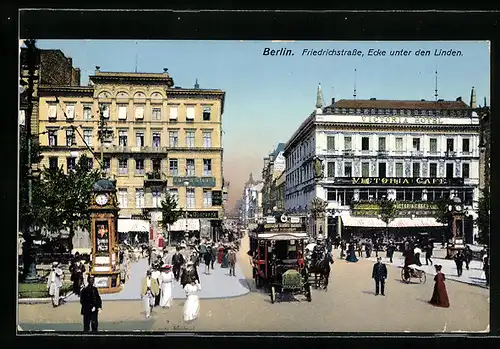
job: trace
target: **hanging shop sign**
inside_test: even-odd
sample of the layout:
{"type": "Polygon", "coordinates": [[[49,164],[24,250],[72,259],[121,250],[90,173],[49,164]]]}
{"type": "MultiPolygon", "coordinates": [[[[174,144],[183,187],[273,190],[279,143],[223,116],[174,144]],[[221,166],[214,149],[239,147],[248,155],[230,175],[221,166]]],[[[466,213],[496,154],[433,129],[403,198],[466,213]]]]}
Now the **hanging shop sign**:
{"type": "Polygon", "coordinates": [[[188,218],[203,219],[218,219],[219,217],[219,212],[217,211],[189,211],[187,212],[187,216],[188,218]]]}
{"type": "Polygon", "coordinates": [[[460,186],[464,184],[463,178],[434,178],[412,177],[338,177],[334,179],[334,184],[343,185],[365,185],[402,186],[460,186]]]}
{"type": "Polygon", "coordinates": [[[186,186],[185,182],[189,182],[187,184],[188,187],[215,187],[216,185],[216,178],[214,177],[173,177],[173,185],[176,186],[186,186]]]}
{"type": "Polygon", "coordinates": [[[222,204],[222,191],[212,191],[212,206],[221,206],[222,204]]]}

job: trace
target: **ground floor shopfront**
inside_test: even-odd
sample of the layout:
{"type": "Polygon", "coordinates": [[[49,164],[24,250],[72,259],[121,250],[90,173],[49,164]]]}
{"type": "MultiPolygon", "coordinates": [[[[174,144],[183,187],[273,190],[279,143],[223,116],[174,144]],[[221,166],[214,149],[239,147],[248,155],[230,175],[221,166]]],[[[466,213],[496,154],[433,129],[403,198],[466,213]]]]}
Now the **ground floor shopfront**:
{"type": "MultiPolygon", "coordinates": [[[[392,239],[397,241],[410,236],[412,237],[425,235],[439,242],[448,241],[452,236],[452,231],[450,223],[441,223],[432,215],[425,215],[429,213],[425,211],[417,211],[410,213],[404,210],[400,210],[395,218],[387,224],[379,218],[377,214],[369,215],[359,215],[359,210],[348,208],[345,210],[337,213],[337,215],[327,217],[327,236],[333,238],[339,236],[347,241],[353,237],[364,238],[380,237],[385,240],[392,239]]],[[[475,240],[474,237],[476,228],[472,214],[463,220],[462,227],[464,242],[468,244],[473,244],[475,240]]],[[[401,203],[401,205],[407,206],[421,206],[421,203],[401,203]]]]}
{"type": "Polygon", "coordinates": [[[222,221],[219,210],[189,210],[184,217],[179,219],[174,223],[167,227],[162,227],[161,221],[162,217],[161,211],[156,209],[151,209],[147,211],[148,220],[143,217],[121,217],[118,221],[118,229],[121,243],[126,239],[131,243],[144,243],[151,244],[155,247],[162,247],[168,245],[175,245],[185,238],[186,232],[189,238],[193,237],[217,240],[222,233],[222,221]]]}

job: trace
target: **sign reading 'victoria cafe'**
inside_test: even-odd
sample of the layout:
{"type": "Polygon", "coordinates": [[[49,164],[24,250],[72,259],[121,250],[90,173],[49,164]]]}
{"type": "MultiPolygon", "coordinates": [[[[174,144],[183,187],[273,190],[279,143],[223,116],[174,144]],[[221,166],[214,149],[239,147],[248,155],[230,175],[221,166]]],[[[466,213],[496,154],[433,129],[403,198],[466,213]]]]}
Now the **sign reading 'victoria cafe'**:
{"type": "Polygon", "coordinates": [[[400,186],[459,186],[463,185],[463,178],[434,178],[412,177],[381,177],[383,178],[375,177],[338,177],[333,179],[334,184],[343,185],[377,185],[400,186]]]}

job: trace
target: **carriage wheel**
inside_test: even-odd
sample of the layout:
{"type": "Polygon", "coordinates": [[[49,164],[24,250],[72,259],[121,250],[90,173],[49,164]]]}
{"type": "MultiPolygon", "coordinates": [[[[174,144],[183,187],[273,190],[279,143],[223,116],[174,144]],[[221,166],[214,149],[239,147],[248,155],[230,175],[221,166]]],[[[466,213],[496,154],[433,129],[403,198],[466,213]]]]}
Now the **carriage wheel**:
{"type": "Polygon", "coordinates": [[[421,271],[419,275],[419,280],[421,284],[424,284],[426,281],[426,273],[423,271],[421,271]]]}
{"type": "Polygon", "coordinates": [[[255,277],[255,285],[257,289],[260,289],[262,285],[260,278],[261,277],[257,274],[255,277]]]}
{"type": "Polygon", "coordinates": [[[273,304],[274,304],[276,300],[276,295],[275,288],[273,285],[271,288],[270,296],[272,305],[273,304]]]}
{"type": "Polygon", "coordinates": [[[401,280],[404,282],[408,283],[410,282],[410,278],[406,279],[405,277],[404,268],[402,268],[401,271],[401,280]]]}

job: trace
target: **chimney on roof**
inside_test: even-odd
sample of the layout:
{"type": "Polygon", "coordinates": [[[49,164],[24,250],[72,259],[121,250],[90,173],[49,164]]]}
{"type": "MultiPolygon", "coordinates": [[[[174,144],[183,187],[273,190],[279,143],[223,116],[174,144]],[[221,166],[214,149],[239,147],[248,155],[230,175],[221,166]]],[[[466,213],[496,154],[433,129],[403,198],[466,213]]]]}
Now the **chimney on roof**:
{"type": "Polygon", "coordinates": [[[375,98],[370,98],[371,101],[375,101],[377,99],[375,98]]]}
{"type": "Polygon", "coordinates": [[[334,105],[335,103],[335,98],[332,98],[331,100],[331,104],[334,105]]]}
{"type": "Polygon", "coordinates": [[[96,73],[100,72],[100,66],[95,66],[95,71],[96,73]]]}
{"type": "Polygon", "coordinates": [[[462,101],[462,97],[460,96],[456,98],[456,102],[457,101],[461,102],[462,101]]]}
{"type": "Polygon", "coordinates": [[[486,97],[484,97],[484,107],[488,106],[487,105],[486,101],[486,97]]]}
{"type": "Polygon", "coordinates": [[[476,93],[474,87],[472,87],[470,101],[470,107],[472,108],[476,108],[476,93]]]}

